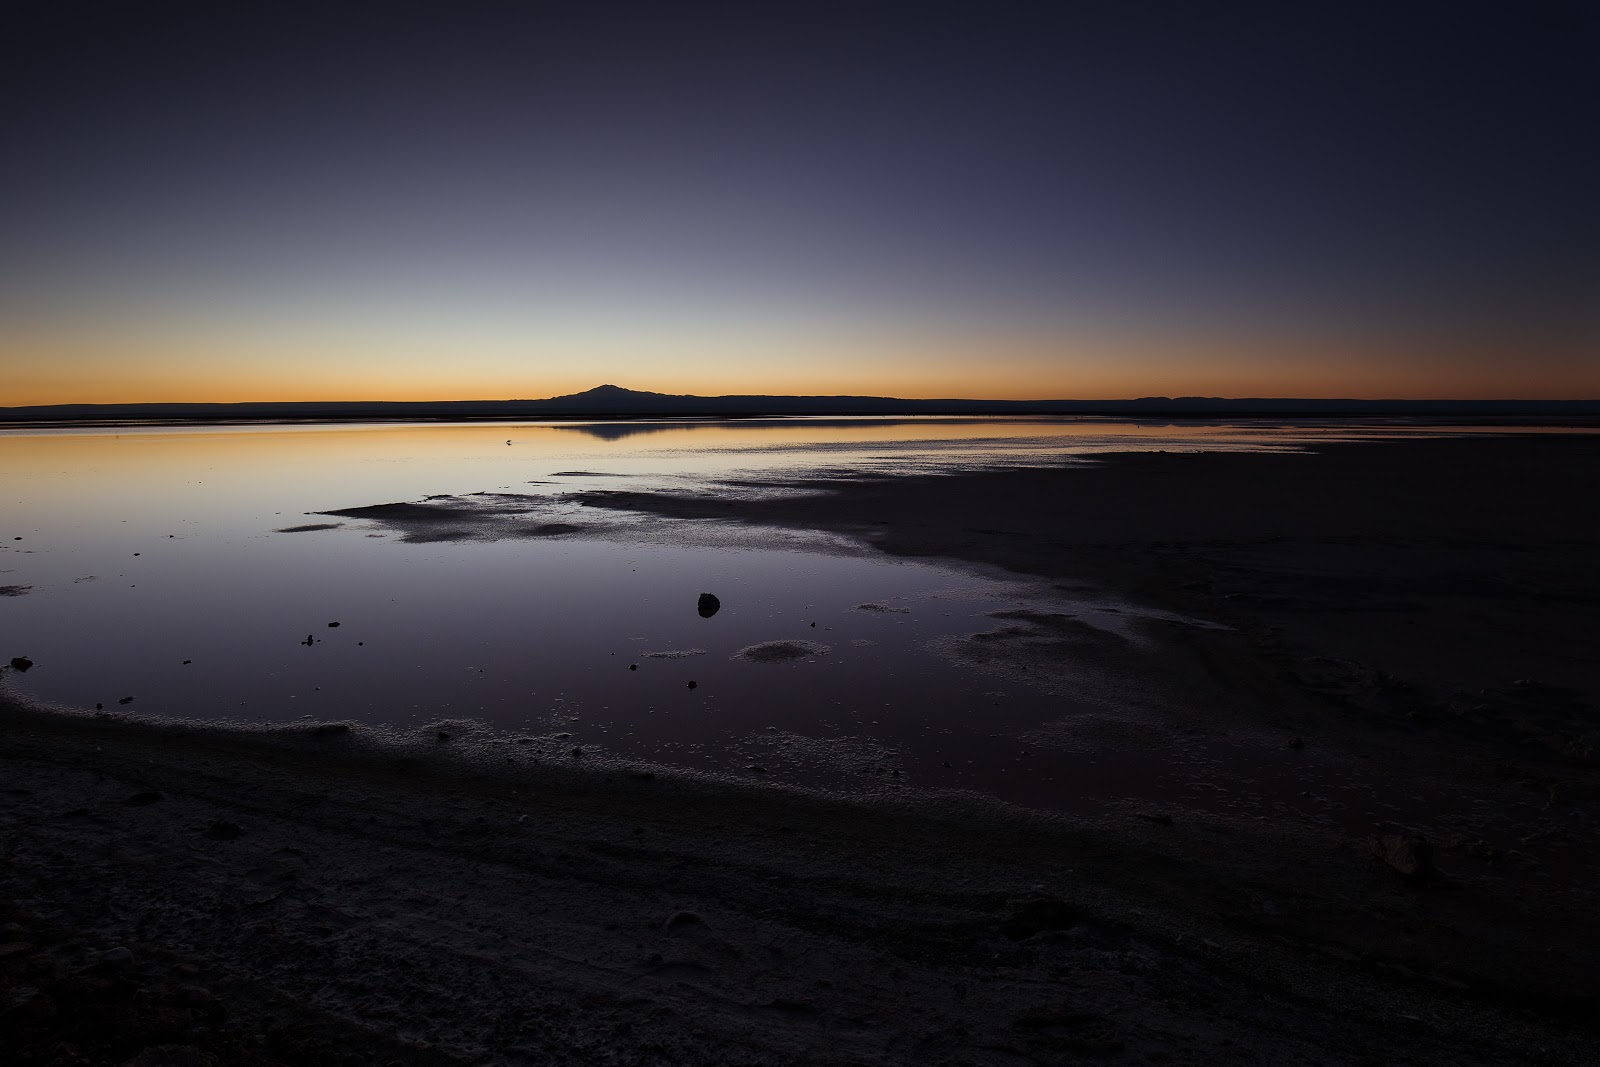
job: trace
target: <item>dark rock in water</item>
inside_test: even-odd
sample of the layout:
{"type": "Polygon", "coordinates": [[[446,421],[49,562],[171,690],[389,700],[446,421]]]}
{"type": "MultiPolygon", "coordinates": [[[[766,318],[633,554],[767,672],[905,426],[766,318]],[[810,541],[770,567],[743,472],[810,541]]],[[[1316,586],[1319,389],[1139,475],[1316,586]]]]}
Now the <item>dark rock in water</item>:
{"type": "Polygon", "coordinates": [[[340,626],[340,622],[336,621],[331,621],[326,625],[330,628],[336,628],[340,626]]]}
{"type": "Polygon", "coordinates": [[[1289,742],[1289,748],[1296,750],[1300,750],[1304,748],[1304,740],[1299,736],[1294,736],[1289,742]]]}
{"type": "Polygon", "coordinates": [[[1078,911],[1070,904],[1057,898],[1042,896],[1033,896],[1011,901],[1013,914],[1000,925],[1001,932],[1010,940],[1019,941],[1038,933],[1070,929],[1078,922],[1078,911]]]}
{"type": "Polygon", "coordinates": [[[1368,847],[1374,857],[1381,860],[1395,870],[1411,879],[1426,880],[1435,874],[1432,846],[1424,837],[1414,834],[1385,834],[1369,841],[1368,847]]]}
{"type": "Polygon", "coordinates": [[[118,704],[125,705],[132,703],[135,698],[132,696],[126,696],[119,698],[118,704]]]}
{"type": "Polygon", "coordinates": [[[710,593],[703,593],[699,595],[697,606],[698,614],[703,618],[709,618],[715,615],[720,609],[720,601],[716,596],[710,593]]]}
{"type": "Polygon", "coordinates": [[[96,711],[101,711],[104,707],[103,703],[96,703],[95,708],[96,711]]]}
{"type": "Polygon", "coordinates": [[[308,634],[303,642],[298,642],[309,647],[314,644],[314,635],[308,634]]]}
{"type": "Polygon", "coordinates": [[[571,757],[576,758],[581,758],[584,754],[581,747],[574,747],[570,752],[571,757]]]}
{"type": "Polygon", "coordinates": [[[159,791],[143,791],[129,797],[123,802],[129,806],[145,806],[156,803],[165,798],[159,791]]]}
{"type": "Polygon", "coordinates": [[[188,665],[192,664],[192,660],[186,659],[182,661],[182,665],[188,665]]]}
{"type": "Polygon", "coordinates": [[[697,682],[693,680],[689,680],[687,684],[687,688],[692,690],[697,688],[697,682]]]}
{"type": "Polygon", "coordinates": [[[224,820],[220,820],[212,822],[205,832],[205,836],[212,840],[224,841],[237,839],[242,833],[242,829],[238,824],[224,820]]]}
{"type": "Polygon", "coordinates": [[[761,765],[751,765],[746,768],[751,772],[764,774],[767,773],[767,768],[761,765]]]}
{"type": "Polygon", "coordinates": [[[441,742],[446,742],[450,740],[452,736],[449,732],[442,730],[437,730],[437,739],[441,742]]]}
{"type": "Polygon", "coordinates": [[[14,669],[20,672],[25,672],[31,668],[34,664],[32,660],[24,656],[13,657],[10,661],[10,666],[14,669]]]}

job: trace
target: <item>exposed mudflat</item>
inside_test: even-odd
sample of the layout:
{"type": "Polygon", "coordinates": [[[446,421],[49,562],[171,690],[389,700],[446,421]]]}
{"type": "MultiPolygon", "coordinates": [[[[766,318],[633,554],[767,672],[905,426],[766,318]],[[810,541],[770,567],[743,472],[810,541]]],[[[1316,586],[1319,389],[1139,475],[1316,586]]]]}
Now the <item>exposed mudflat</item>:
{"type": "Polygon", "coordinates": [[[1600,529],[1600,441],[1556,436],[1336,446],[1316,454],[1120,456],[1097,468],[844,483],[830,493],[741,501],[591,492],[590,505],[825,530],[863,537],[886,551],[997,565],[1059,585],[1095,584],[1173,614],[1227,627],[1147,624],[1129,641],[1065,614],[1016,612],[953,644],[947,653],[1010,684],[1105,695],[1096,723],[1041,723],[1029,743],[1091,752],[1216,744],[1220,786],[1192,784],[1163,801],[1053,817],[957,793],[904,790],[856,800],[762,784],[759,763],[739,782],[605,760],[567,739],[475,737],[465,722],[402,743],[334,723],[254,733],[0,708],[0,1049],[6,1062],[79,1064],[518,1063],[921,1063],[1589,1064],[1600,1061],[1597,717],[1600,529]],[[1272,778],[1240,761],[1247,742],[1274,755],[1272,778]]]}

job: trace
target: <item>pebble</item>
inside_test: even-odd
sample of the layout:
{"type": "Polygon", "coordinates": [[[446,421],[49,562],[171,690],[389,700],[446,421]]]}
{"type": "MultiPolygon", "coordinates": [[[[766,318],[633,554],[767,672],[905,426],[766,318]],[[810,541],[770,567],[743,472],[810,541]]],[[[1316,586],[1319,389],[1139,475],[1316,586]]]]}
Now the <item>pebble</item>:
{"type": "Polygon", "coordinates": [[[118,946],[102,952],[99,958],[101,963],[118,968],[123,968],[131,966],[135,960],[129,948],[118,946]]]}

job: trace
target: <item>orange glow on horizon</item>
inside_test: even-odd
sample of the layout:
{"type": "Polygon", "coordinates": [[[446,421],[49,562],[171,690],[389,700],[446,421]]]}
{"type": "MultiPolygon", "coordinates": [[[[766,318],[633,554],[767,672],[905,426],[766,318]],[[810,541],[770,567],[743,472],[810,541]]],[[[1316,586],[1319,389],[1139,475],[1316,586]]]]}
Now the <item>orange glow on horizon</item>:
{"type": "Polygon", "coordinates": [[[232,346],[226,359],[214,348],[141,345],[17,344],[0,339],[0,363],[8,368],[0,392],[0,406],[67,404],[408,401],[539,399],[587,390],[602,383],[669,394],[720,395],[865,395],[920,399],[1126,399],[1147,396],[1287,397],[1371,399],[1483,399],[1586,400],[1600,398],[1600,360],[1579,351],[1544,352],[1541,359],[1515,359],[1502,352],[1419,346],[1193,342],[1181,346],[1145,343],[951,342],[871,346],[818,345],[813,356],[799,343],[751,355],[712,349],[691,362],[672,352],[635,355],[600,349],[566,358],[543,347],[524,357],[502,352],[439,357],[420,345],[383,353],[367,346],[334,353],[275,354],[261,346],[232,346]]]}

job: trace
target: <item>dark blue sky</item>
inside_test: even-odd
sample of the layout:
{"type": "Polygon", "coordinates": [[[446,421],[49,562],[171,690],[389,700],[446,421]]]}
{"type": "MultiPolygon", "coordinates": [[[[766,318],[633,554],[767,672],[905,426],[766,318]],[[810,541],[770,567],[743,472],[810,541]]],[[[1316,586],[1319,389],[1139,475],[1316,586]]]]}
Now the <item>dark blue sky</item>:
{"type": "Polygon", "coordinates": [[[13,17],[4,37],[0,207],[0,358],[30,369],[14,379],[28,400],[542,395],[607,379],[670,391],[847,391],[1074,396],[1182,392],[1375,395],[1600,395],[1595,348],[1600,290],[1600,23],[1591,4],[974,5],[845,11],[610,5],[543,10],[458,4],[246,9],[161,3],[99,8],[63,3],[13,17]]]}

